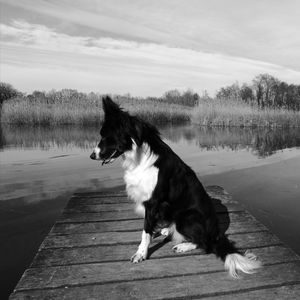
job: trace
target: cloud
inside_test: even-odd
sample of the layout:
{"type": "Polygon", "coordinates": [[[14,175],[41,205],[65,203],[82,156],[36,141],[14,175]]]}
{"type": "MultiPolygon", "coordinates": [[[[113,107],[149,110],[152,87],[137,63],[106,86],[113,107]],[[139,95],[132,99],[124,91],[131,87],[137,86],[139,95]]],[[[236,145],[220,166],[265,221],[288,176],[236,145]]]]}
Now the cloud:
{"type": "Polygon", "coordinates": [[[42,69],[49,84],[48,89],[55,88],[63,83],[72,84],[72,80],[78,84],[77,76],[91,80],[95,79],[95,84],[81,82],[79,86],[74,88],[86,90],[86,87],[100,87],[96,84],[101,80],[101,88],[108,92],[130,92],[142,95],[158,95],[175,86],[187,86],[199,91],[207,89],[211,92],[225,84],[229,84],[236,80],[243,82],[251,80],[255,75],[266,72],[287,81],[300,81],[300,73],[277,65],[243,58],[204,52],[161,44],[140,42],[130,40],[116,39],[105,37],[73,36],[58,32],[44,25],[33,24],[20,20],[14,20],[10,25],[0,24],[0,32],[2,40],[2,61],[7,66],[3,75],[14,82],[13,76],[18,76],[18,81],[22,80],[19,75],[27,69],[26,76],[32,76],[32,85],[31,89],[38,89],[38,86],[33,86],[36,82],[35,76],[43,76],[42,69]],[[59,75],[59,83],[55,83],[55,77],[48,81],[56,70],[59,75]]]}
{"type": "Polygon", "coordinates": [[[170,0],[153,1],[141,0],[137,1],[127,0],[112,0],[108,1],[90,0],[60,0],[44,1],[22,0],[14,1],[0,0],[7,5],[21,11],[25,11],[32,14],[32,21],[36,15],[47,25],[47,20],[52,24],[57,23],[56,30],[84,36],[89,32],[96,37],[100,36],[142,42],[149,42],[199,51],[247,58],[271,63],[300,71],[300,38],[298,31],[300,24],[298,13],[300,6],[300,2],[296,0],[290,0],[286,2],[277,0],[251,1],[229,0],[225,1],[213,0],[208,1],[202,0],[191,0],[187,2],[182,0],[170,0]],[[75,26],[76,30],[68,32],[66,24],[75,26]]]}

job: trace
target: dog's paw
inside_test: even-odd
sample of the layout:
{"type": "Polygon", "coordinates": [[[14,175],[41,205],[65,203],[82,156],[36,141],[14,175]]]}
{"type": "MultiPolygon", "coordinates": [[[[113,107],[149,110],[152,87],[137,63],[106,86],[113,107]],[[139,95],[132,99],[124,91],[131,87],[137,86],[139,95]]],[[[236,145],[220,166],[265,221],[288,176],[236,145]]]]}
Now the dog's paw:
{"type": "Polygon", "coordinates": [[[144,254],[140,252],[136,252],[131,258],[131,262],[133,263],[137,263],[141,262],[146,259],[146,255],[144,255],[144,254]]]}
{"type": "Polygon", "coordinates": [[[186,242],[185,243],[181,243],[176,245],[172,248],[174,252],[178,253],[182,253],[193,250],[197,248],[197,245],[192,243],[186,242]]]}
{"type": "Polygon", "coordinates": [[[170,235],[170,231],[169,228],[162,228],[160,233],[162,234],[160,235],[166,236],[166,237],[170,235]]]}

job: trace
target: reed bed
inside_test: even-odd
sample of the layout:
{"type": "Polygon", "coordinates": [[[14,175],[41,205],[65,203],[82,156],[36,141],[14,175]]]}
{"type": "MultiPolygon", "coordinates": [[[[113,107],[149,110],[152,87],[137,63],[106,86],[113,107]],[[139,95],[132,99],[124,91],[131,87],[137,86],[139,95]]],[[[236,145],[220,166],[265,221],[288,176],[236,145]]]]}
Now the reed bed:
{"type": "MultiPolygon", "coordinates": [[[[261,109],[255,106],[236,100],[200,99],[198,105],[194,107],[171,103],[166,103],[160,98],[151,98],[141,99],[137,98],[115,97],[115,101],[121,105],[125,110],[146,120],[154,124],[163,124],[168,123],[179,124],[189,122],[199,125],[229,127],[233,126],[246,127],[300,127],[300,111],[291,111],[283,109],[273,109],[269,108],[261,109]]],[[[1,123],[21,125],[36,125],[51,126],[67,124],[72,124],[84,126],[91,125],[100,125],[103,120],[102,102],[101,97],[93,98],[67,98],[51,99],[19,97],[3,102],[1,113],[1,123]]]]}
{"type": "MultiPolygon", "coordinates": [[[[50,103],[41,99],[28,99],[24,97],[19,97],[3,103],[1,115],[1,122],[9,124],[24,125],[40,125],[49,126],[73,124],[86,126],[87,125],[98,125],[102,123],[103,119],[102,102],[99,100],[84,99],[83,101],[69,100],[50,103]]],[[[151,100],[125,99],[115,99],[121,106],[125,110],[146,120],[155,124],[172,123],[183,123],[190,121],[191,107],[184,107],[180,105],[164,103],[151,100]]]]}
{"type": "Polygon", "coordinates": [[[225,127],[229,126],[250,127],[300,127],[300,111],[292,111],[284,109],[274,109],[270,108],[260,109],[258,107],[236,100],[226,100],[212,99],[209,101],[200,101],[197,107],[193,111],[191,117],[191,122],[195,124],[209,126],[221,126],[225,127]]]}

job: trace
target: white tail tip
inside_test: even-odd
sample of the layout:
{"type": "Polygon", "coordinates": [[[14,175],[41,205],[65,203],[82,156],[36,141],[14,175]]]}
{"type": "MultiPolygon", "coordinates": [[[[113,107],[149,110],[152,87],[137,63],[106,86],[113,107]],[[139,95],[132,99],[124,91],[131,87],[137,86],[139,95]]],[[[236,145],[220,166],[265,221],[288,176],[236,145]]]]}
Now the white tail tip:
{"type": "Polygon", "coordinates": [[[260,268],[262,265],[261,263],[253,253],[246,251],[244,255],[239,254],[237,253],[229,254],[226,256],[225,263],[225,268],[232,277],[237,278],[239,277],[237,271],[241,271],[248,274],[252,274],[255,273],[256,269],[260,268]]]}

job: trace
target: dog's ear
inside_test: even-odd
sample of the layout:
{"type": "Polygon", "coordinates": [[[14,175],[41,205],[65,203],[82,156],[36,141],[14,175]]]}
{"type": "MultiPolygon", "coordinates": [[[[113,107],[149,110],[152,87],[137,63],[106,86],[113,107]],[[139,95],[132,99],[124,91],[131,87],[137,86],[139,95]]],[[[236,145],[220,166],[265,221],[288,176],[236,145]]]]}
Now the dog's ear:
{"type": "Polygon", "coordinates": [[[106,116],[114,114],[119,113],[122,111],[119,106],[119,105],[112,101],[112,99],[108,96],[104,97],[102,99],[103,108],[105,115],[106,116]]]}

